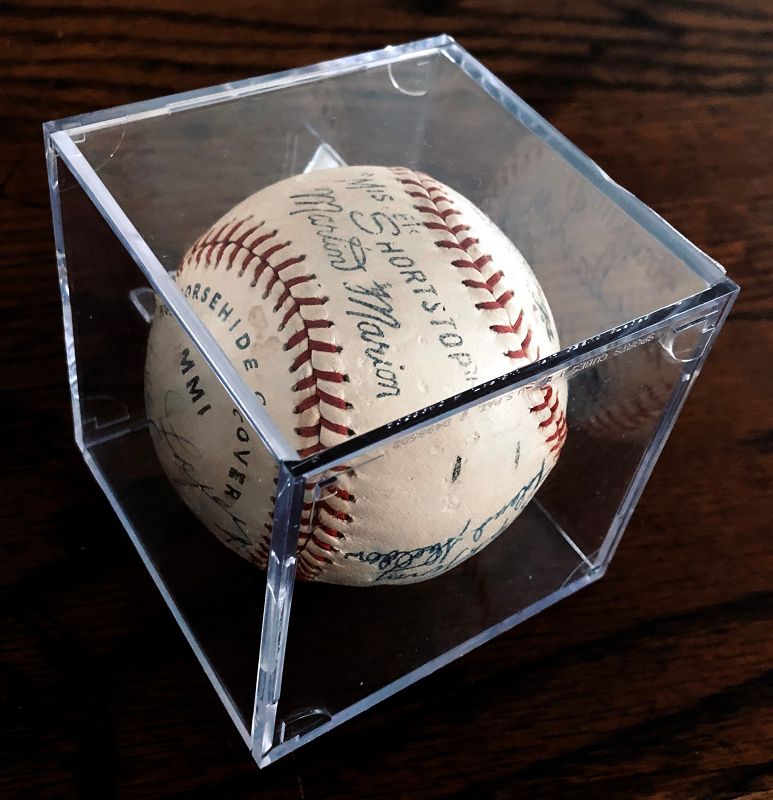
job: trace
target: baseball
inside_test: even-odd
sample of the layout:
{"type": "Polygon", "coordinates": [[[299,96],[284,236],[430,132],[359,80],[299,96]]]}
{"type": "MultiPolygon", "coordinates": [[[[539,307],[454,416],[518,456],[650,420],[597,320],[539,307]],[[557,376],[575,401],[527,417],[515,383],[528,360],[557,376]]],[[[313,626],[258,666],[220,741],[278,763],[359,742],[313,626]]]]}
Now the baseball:
{"type": "MultiPolygon", "coordinates": [[[[263,189],[234,207],[189,247],[176,272],[177,285],[290,444],[305,457],[556,352],[560,347],[548,301],[530,268],[512,242],[469,200],[426,174],[401,167],[351,166],[297,175],[263,189]]],[[[337,470],[328,481],[307,484],[297,554],[297,574],[300,579],[352,585],[396,585],[434,578],[481,550],[509,526],[535,494],[556,463],[566,436],[566,381],[559,378],[546,386],[517,390],[381,448],[370,461],[337,470]]],[[[149,335],[145,380],[147,419],[160,464],[183,500],[207,528],[231,548],[260,567],[267,565],[273,519],[276,464],[167,308],[159,303],[149,335]]]]}

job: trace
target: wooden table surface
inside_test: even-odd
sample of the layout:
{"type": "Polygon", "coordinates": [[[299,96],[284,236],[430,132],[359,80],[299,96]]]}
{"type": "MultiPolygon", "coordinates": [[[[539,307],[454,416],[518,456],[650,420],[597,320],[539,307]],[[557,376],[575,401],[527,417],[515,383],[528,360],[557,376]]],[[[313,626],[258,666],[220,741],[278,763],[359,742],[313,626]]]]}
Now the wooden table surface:
{"type": "Polygon", "coordinates": [[[382,0],[372,3],[297,0],[293,3],[180,0],[88,0],[10,0],[0,5],[1,128],[0,167],[3,471],[0,631],[0,690],[3,737],[0,794],[4,798],[315,798],[428,797],[499,798],[773,798],[773,550],[770,534],[773,453],[773,4],[768,0],[590,0],[496,3],[490,0],[382,0]],[[605,579],[263,771],[258,771],[73,443],[54,253],[40,127],[41,121],[338,57],[441,32],[453,35],[611,174],[725,266],[743,291],[666,447],[605,579]]]}

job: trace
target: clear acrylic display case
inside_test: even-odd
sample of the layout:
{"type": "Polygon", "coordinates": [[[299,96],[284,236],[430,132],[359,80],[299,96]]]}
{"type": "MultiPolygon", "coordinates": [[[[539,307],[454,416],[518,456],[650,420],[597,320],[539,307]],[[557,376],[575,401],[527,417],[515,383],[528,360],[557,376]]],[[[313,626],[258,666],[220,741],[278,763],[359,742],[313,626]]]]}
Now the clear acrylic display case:
{"type": "MultiPolygon", "coordinates": [[[[266,765],[603,575],[651,469],[738,291],[720,266],[619,186],[455,42],[444,36],[305,68],[48,123],[44,125],[76,440],[86,460],[258,764],[266,765]],[[174,271],[189,245],[232,205],[286,176],[343,164],[385,164],[421,169],[467,196],[515,243],[535,272],[553,310],[562,350],[305,458],[290,444],[174,283],[174,271]],[[296,552],[307,484],[317,486],[312,506],[334,490],[344,469],[369,470],[421,462],[432,448],[432,436],[441,426],[461,425],[524,392],[543,388],[566,380],[568,435],[554,470],[516,520],[486,549],[430,581],[390,587],[389,576],[406,568],[397,554],[382,554],[383,583],[363,588],[296,581],[296,552]],[[193,342],[196,369],[224,386],[238,411],[242,435],[276,461],[277,485],[267,573],[258,569],[217,541],[188,509],[169,482],[154,453],[144,403],[145,357],[157,297],[193,342]]],[[[448,552],[411,554],[410,569],[429,572],[448,552]]],[[[481,509],[483,524],[497,524],[497,510],[481,509]]]]}

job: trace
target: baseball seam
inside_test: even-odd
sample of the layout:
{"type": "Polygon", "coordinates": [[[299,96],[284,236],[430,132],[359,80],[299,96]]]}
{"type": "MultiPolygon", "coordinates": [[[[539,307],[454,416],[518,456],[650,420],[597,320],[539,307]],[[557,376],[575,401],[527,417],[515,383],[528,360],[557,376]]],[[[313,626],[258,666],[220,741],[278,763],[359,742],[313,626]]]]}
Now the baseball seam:
{"type": "MultiPolygon", "coordinates": [[[[317,499],[315,504],[312,493],[318,484],[309,481],[306,485],[306,493],[303,506],[302,526],[307,524],[310,529],[307,539],[298,549],[298,561],[297,568],[298,576],[304,580],[313,580],[322,572],[325,566],[333,563],[332,556],[340,550],[340,542],[345,539],[345,535],[335,524],[348,524],[353,521],[350,504],[357,502],[354,494],[342,487],[332,484],[325,486],[322,490],[322,499],[317,499]]],[[[334,471],[348,471],[349,467],[341,466],[334,471]]]]}
{"type": "Polygon", "coordinates": [[[322,405],[332,409],[348,410],[352,405],[331,388],[322,389],[321,383],[338,384],[349,381],[340,359],[331,364],[331,356],[342,352],[342,346],[334,342],[332,332],[326,341],[323,332],[334,328],[334,322],[315,310],[328,302],[329,297],[311,292],[305,294],[298,290],[316,279],[315,273],[297,274],[285,278],[281,273],[306,261],[306,254],[289,257],[276,264],[271,261],[272,256],[291,245],[291,241],[277,242],[278,228],[261,234],[265,221],[248,226],[237,239],[232,238],[241,227],[253,219],[251,215],[225,224],[212,235],[196,242],[186,257],[199,267],[203,253],[210,251],[207,260],[216,269],[228,251],[226,270],[232,269],[238,255],[246,253],[239,267],[239,277],[243,275],[253,261],[257,260],[250,286],[256,287],[264,274],[268,275],[262,298],[267,300],[278,285],[281,291],[272,310],[275,314],[291,301],[277,329],[281,332],[294,320],[299,326],[284,343],[284,351],[300,349],[289,368],[291,374],[303,368],[308,373],[293,385],[292,392],[304,393],[310,389],[293,409],[299,415],[315,409],[317,419],[294,430],[300,436],[317,440],[308,446],[298,450],[303,458],[329,446],[321,441],[324,430],[347,438],[355,433],[347,425],[323,413],[322,405]],[[259,244],[268,246],[261,252],[254,250],[259,244]],[[257,233],[257,237],[248,243],[248,239],[257,233]]]}
{"type": "MultiPolygon", "coordinates": [[[[471,229],[464,221],[462,212],[447,195],[447,190],[426,175],[406,168],[394,167],[393,172],[410,198],[420,201],[412,207],[425,216],[424,227],[445,234],[445,238],[436,239],[435,244],[438,248],[459,252],[460,256],[449,263],[461,270],[472,270],[476,277],[462,279],[462,284],[467,288],[484,292],[485,299],[475,303],[475,308],[485,312],[505,312],[507,324],[493,323],[488,328],[496,334],[506,336],[504,355],[509,358],[531,363],[539,358],[539,347],[534,345],[532,331],[525,318],[524,310],[515,301],[515,291],[500,285],[505,272],[495,269],[492,256],[481,249],[477,238],[465,235],[471,229]]],[[[549,386],[536,390],[542,398],[529,409],[541,419],[538,424],[552,455],[556,458],[566,438],[567,432],[565,413],[560,407],[560,397],[549,386]]]]}
{"type": "MultiPolygon", "coordinates": [[[[284,351],[294,351],[289,373],[306,372],[290,389],[301,396],[293,409],[299,420],[294,432],[301,438],[314,440],[297,451],[302,458],[311,455],[353,434],[347,413],[353,406],[336,389],[350,380],[339,357],[343,347],[334,341],[334,323],[323,314],[328,298],[313,291],[316,274],[299,271],[306,258],[305,254],[286,257],[285,250],[292,244],[278,239],[279,229],[264,231],[265,221],[255,222],[252,214],[224,222],[217,230],[207,232],[192,245],[177,271],[178,278],[186,267],[198,268],[203,262],[214,269],[225,264],[226,271],[236,267],[241,278],[254,263],[254,271],[250,285],[253,289],[262,283],[264,301],[275,295],[273,314],[285,310],[277,331],[283,331],[294,322],[296,327],[284,343],[284,351]],[[284,259],[274,264],[274,258],[280,252],[284,259]]],[[[345,506],[356,501],[351,492],[326,486],[325,499],[318,501],[314,510],[313,493],[316,483],[306,483],[298,551],[298,567],[302,576],[313,577],[330,558],[330,553],[338,549],[334,543],[344,536],[330,521],[347,522],[352,519],[345,506]]],[[[252,560],[259,566],[265,567],[268,556],[276,496],[272,494],[269,521],[264,524],[266,532],[253,546],[252,560]]]]}
{"type": "Polygon", "coordinates": [[[661,395],[656,391],[656,387],[645,385],[641,393],[635,397],[621,400],[617,403],[600,407],[595,414],[584,422],[590,431],[600,434],[611,432],[624,434],[633,431],[650,422],[661,414],[669,394],[667,387],[660,387],[661,395]]]}

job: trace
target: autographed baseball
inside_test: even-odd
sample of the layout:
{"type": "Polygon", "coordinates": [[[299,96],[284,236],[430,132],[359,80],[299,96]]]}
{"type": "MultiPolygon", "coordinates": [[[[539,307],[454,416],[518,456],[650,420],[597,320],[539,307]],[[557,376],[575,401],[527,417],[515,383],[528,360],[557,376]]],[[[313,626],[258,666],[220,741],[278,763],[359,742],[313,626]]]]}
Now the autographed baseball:
{"type": "MultiPolygon", "coordinates": [[[[559,344],[551,311],[533,272],[512,242],[468,199],[425,174],[401,167],[357,166],[320,171],[289,178],[251,195],[221,218],[190,247],[176,272],[178,286],[290,443],[305,457],[558,351],[559,344]]],[[[399,584],[429,579],[472,556],[507,528],[533,496],[556,463],[566,436],[566,383],[560,379],[546,386],[516,391],[384,447],[372,461],[336,472],[331,483],[307,485],[297,556],[297,575],[303,579],[350,585],[399,584]]],[[[185,503],[218,538],[260,567],[267,563],[273,518],[276,465],[167,308],[160,304],[151,328],[146,365],[146,411],[160,463],[185,503]]]]}

